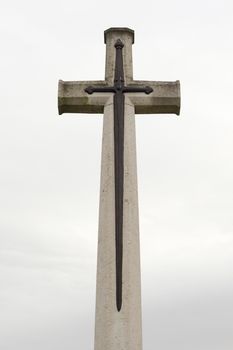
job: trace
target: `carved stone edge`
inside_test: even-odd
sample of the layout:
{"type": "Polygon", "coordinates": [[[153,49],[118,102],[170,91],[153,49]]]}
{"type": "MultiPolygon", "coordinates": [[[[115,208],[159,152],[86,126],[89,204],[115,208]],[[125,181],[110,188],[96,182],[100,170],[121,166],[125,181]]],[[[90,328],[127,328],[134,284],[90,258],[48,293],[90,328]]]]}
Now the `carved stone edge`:
{"type": "Polygon", "coordinates": [[[134,30],[131,29],[126,27],[112,27],[104,31],[104,42],[106,45],[107,35],[108,33],[113,32],[121,32],[121,33],[125,32],[129,33],[132,37],[132,44],[134,44],[134,39],[135,37],[134,30]]]}
{"type": "Polygon", "coordinates": [[[63,96],[64,81],[63,80],[59,80],[58,85],[58,109],[59,115],[63,114],[63,101],[61,97],[62,96],[63,96]]]}

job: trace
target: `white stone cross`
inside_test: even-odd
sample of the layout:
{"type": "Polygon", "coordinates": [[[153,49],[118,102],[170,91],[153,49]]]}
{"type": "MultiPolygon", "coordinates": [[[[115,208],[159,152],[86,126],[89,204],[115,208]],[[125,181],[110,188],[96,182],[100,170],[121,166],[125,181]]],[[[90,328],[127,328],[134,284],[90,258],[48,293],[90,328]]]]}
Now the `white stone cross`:
{"type": "Polygon", "coordinates": [[[135,114],[162,113],[180,114],[180,81],[172,82],[138,81],[133,80],[132,65],[132,45],[134,41],[134,32],[127,28],[111,28],[105,31],[106,57],[105,81],[59,81],[58,103],[59,113],[104,113],[100,195],[98,250],[96,300],[95,350],[142,350],[141,301],[140,260],[138,210],[136,156],[135,129],[135,114]]]}

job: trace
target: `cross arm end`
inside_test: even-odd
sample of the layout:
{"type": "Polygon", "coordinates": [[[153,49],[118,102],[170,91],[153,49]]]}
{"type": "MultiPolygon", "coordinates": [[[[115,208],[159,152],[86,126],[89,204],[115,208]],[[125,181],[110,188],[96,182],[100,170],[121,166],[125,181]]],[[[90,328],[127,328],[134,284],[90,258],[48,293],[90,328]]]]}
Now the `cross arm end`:
{"type": "Polygon", "coordinates": [[[138,93],[132,94],[128,94],[131,101],[135,106],[135,114],[173,114],[180,115],[180,82],[178,81],[171,82],[143,81],[133,81],[131,86],[150,86],[153,90],[149,95],[138,93]]]}
{"type": "Polygon", "coordinates": [[[95,86],[104,87],[107,85],[105,81],[67,81],[59,80],[58,87],[58,111],[60,115],[64,113],[103,113],[104,106],[108,97],[106,94],[96,94],[90,95],[84,90],[91,86],[95,86]]]}

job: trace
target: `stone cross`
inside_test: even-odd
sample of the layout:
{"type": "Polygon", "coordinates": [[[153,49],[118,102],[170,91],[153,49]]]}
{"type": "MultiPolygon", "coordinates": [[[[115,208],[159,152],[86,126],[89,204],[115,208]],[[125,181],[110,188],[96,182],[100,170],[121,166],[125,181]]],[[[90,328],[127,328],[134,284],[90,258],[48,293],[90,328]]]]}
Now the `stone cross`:
{"type": "Polygon", "coordinates": [[[127,28],[110,28],[104,32],[106,47],[105,81],[73,81],[69,82],[59,81],[58,103],[59,113],[104,113],[101,174],[99,220],[98,254],[97,269],[95,342],[95,350],[142,350],[141,312],[140,258],[137,186],[136,159],[135,126],[134,114],[161,113],[168,113],[179,114],[180,108],[180,86],[178,81],[172,82],[138,81],[133,80],[132,65],[132,45],[134,41],[134,32],[127,28]]]}

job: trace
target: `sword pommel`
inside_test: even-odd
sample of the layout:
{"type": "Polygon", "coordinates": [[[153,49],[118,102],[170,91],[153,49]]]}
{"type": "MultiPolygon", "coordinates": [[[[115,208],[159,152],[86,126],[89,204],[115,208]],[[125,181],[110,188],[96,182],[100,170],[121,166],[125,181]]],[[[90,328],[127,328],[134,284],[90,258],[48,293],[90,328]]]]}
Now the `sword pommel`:
{"type": "Polygon", "coordinates": [[[124,46],[123,42],[119,39],[117,39],[117,40],[114,46],[115,46],[116,49],[122,49],[124,46]]]}

